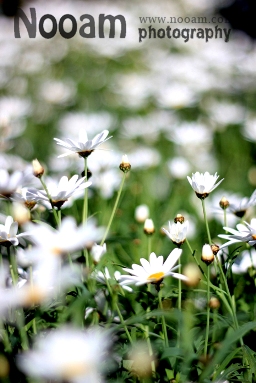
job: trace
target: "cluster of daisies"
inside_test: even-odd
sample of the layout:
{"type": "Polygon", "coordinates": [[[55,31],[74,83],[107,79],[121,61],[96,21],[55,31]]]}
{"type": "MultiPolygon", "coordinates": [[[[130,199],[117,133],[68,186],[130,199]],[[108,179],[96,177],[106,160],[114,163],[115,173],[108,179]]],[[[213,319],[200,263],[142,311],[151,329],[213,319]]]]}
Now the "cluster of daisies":
{"type": "MultiPolygon", "coordinates": [[[[105,330],[98,326],[91,326],[87,329],[82,329],[66,324],[38,336],[35,323],[33,323],[35,341],[32,349],[24,331],[23,310],[54,304],[73,286],[87,285],[92,280],[96,283],[105,284],[109,289],[112,282],[119,286],[121,292],[136,293],[136,286],[153,284],[159,293],[164,278],[172,277],[192,286],[193,275],[189,272],[181,272],[181,265],[177,264],[181,257],[183,244],[187,241],[189,224],[180,213],[162,230],[175,246],[166,259],[161,255],[157,256],[154,252],[150,252],[148,259],[140,258],[140,264],[132,264],[131,268],[125,267],[111,274],[107,266],[101,270],[94,268],[107,251],[105,240],[106,236],[106,228],[98,227],[94,219],[83,216],[79,225],[71,215],[61,220],[61,207],[69,201],[75,193],[83,192],[91,185],[86,176],[80,177],[76,174],[70,178],[63,176],[56,186],[44,181],[44,169],[36,159],[33,163],[33,175],[17,171],[11,174],[2,170],[0,180],[0,190],[2,199],[19,205],[31,214],[22,220],[23,211],[18,218],[25,231],[18,234],[18,222],[9,214],[5,219],[5,223],[0,225],[1,265],[0,270],[0,322],[3,342],[6,350],[10,351],[11,345],[3,323],[12,323],[16,321],[21,334],[23,352],[17,357],[17,365],[20,370],[33,377],[78,383],[102,381],[102,368],[108,359],[108,353],[114,329],[105,330]],[[30,219],[39,205],[53,213],[56,220],[55,228],[43,221],[30,219]],[[82,253],[86,261],[86,268],[75,260],[82,253]],[[25,187],[31,180],[36,181],[41,185],[42,189],[34,185],[25,187]],[[14,309],[20,314],[13,315],[14,309]]],[[[205,244],[202,251],[202,260],[208,265],[214,262],[214,256],[219,250],[238,242],[244,242],[253,247],[256,243],[256,219],[252,219],[251,223],[237,224],[237,230],[224,226],[224,231],[232,233],[218,236],[229,241],[215,248],[213,243],[205,244]]],[[[58,145],[68,150],[62,156],[75,153],[85,161],[97,147],[109,139],[107,129],[89,141],[85,131],[80,133],[78,142],[68,138],[64,140],[55,139],[58,145]]],[[[218,174],[212,175],[207,172],[203,174],[197,172],[187,179],[198,197],[203,201],[223,180],[218,181],[218,174]]],[[[144,233],[150,237],[154,231],[153,221],[147,217],[147,206],[141,206],[137,213],[140,220],[144,222],[144,233]]],[[[240,209],[256,205],[256,192],[250,198],[242,201],[240,209]]],[[[125,177],[131,166],[126,155],[120,165],[125,177]]],[[[95,292],[95,302],[105,308],[106,296],[95,292]]],[[[114,316],[110,313],[108,318],[124,324],[122,314],[117,308],[114,316]]],[[[83,316],[85,320],[98,310],[94,307],[85,307],[83,316]]],[[[221,202],[222,209],[236,209],[224,197],[221,202]]]]}

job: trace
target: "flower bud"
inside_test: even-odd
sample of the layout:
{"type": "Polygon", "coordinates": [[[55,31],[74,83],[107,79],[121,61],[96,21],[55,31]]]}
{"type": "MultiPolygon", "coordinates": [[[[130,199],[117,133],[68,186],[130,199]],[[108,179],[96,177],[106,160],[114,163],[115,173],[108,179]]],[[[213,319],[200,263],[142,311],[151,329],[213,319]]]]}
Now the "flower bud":
{"type": "Polygon", "coordinates": [[[29,221],[30,221],[31,216],[30,215],[30,211],[23,205],[19,203],[13,203],[13,215],[14,221],[17,221],[19,225],[21,225],[29,221]]]}
{"type": "Polygon", "coordinates": [[[37,159],[34,159],[32,162],[33,169],[33,173],[35,177],[40,178],[41,178],[44,173],[44,169],[40,163],[37,159]]]}
{"type": "Polygon", "coordinates": [[[224,210],[228,208],[229,206],[229,201],[224,197],[223,196],[219,203],[220,207],[224,210]]]}
{"type": "Polygon", "coordinates": [[[211,246],[208,244],[206,244],[203,246],[201,260],[208,265],[210,265],[214,260],[214,255],[211,246]]]}
{"type": "Polygon", "coordinates": [[[136,221],[140,223],[144,223],[145,221],[149,216],[149,209],[147,205],[143,204],[138,206],[137,206],[135,210],[135,217],[136,221]]]}
{"type": "Polygon", "coordinates": [[[177,214],[175,218],[174,217],[174,222],[177,223],[177,222],[184,223],[185,219],[184,216],[180,215],[182,214],[177,214]]]}
{"type": "Polygon", "coordinates": [[[220,307],[220,303],[219,299],[215,297],[211,297],[209,303],[209,307],[212,309],[216,309],[220,307]]]}
{"type": "Polygon", "coordinates": [[[155,231],[154,224],[152,219],[146,219],[144,225],[144,233],[148,235],[152,235],[155,231]]]}
{"type": "Polygon", "coordinates": [[[211,248],[214,255],[216,255],[218,252],[220,248],[218,245],[214,244],[210,246],[212,247],[211,248]]]}
{"type": "Polygon", "coordinates": [[[196,287],[199,283],[201,279],[201,273],[197,265],[193,263],[189,263],[185,265],[182,272],[188,279],[189,280],[184,281],[185,284],[190,287],[196,287]]]}
{"type": "Polygon", "coordinates": [[[122,158],[122,160],[119,166],[120,170],[124,172],[125,173],[129,172],[131,168],[131,164],[129,162],[128,157],[127,155],[123,155],[122,158]]]}

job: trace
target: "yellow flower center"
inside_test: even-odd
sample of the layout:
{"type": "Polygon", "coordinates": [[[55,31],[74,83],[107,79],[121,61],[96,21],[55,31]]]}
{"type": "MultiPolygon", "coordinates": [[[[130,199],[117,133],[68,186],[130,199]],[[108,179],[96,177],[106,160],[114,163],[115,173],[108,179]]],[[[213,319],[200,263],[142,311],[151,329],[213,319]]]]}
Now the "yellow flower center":
{"type": "Polygon", "coordinates": [[[256,234],[253,234],[252,237],[255,241],[256,239],[256,234]]]}
{"type": "Polygon", "coordinates": [[[69,380],[69,379],[83,375],[90,372],[92,370],[92,366],[88,366],[88,365],[81,361],[76,361],[78,362],[71,362],[65,365],[62,370],[62,375],[64,378],[69,380]]]}
{"type": "Polygon", "coordinates": [[[162,280],[165,274],[163,273],[165,272],[160,272],[152,274],[147,278],[148,281],[153,282],[157,282],[162,280]]]}

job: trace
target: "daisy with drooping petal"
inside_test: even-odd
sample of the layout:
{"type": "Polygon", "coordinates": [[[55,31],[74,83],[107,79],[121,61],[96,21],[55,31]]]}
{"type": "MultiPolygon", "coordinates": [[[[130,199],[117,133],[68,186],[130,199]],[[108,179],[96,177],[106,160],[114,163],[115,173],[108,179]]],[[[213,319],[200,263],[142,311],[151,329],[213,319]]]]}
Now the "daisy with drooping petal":
{"type": "Polygon", "coordinates": [[[17,246],[21,241],[22,243],[21,237],[24,237],[28,235],[28,233],[25,233],[17,234],[18,228],[18,223],[13,221],[13,219],[11,216],[7,216],[6,220],[4,225],[0,223],[0,245],[8,247],[12,246],[10,245],[17,246]]]}
{"type": "Polygon", "coordinates": [[[216,185],[216,182],[219,177],[216,171],[215,175],[212,175],[208,172],[203,173],[195,172],[197,173],[193,174],[191,179],[188,175],[187,178],[191,186],[194,190],[198,198],[203,199],[205,199],[209,194],[211,192],[225,179],[220,180],[216,185]]]}
{"type": "Polygon", "coordinates": [[[166,276],[171,276],[175,278],[183,280],[188,280],[184,275],[177,273],[172,272],[180,266],[173,267],[174,265],[181,256],[182,250],[175,248],[169,255],[165,262],[162,255],[157,257],[155,253],[151,253],[150,256],[149,261],[143,258],[140,259],[141,265],[133,264],[132,269],[124,268],[123,270],[131,274],[132,275],[124,275],[120,277],[121,284],[134,284],[138,286],[149,283],[159,284],[166,276]]]}
{"type": "Polygon", "coordinates": [[[226,247],[235,243],[243,242],[247,243],[251,246],[254,246],[256,243],[256,218],[253,218],[250,224],[244,221],[244,224],[240,224],[236,225],[237,230],[228,227],[224,227],[224,230],[231,233],[232,234],[225,234],[217,235],[221,238],[229,240],[228,242],[227,242],[223,245],[220,247],[222,248],[226,247]]]}
{"type": "Polygon", "coordinates": [[[108,140],[110,137],[107,138],[109,131],[108,130],[104,130],[100,133],[95,136],[92,140],[88,140],[88,139],[86,131],[87,130],[81,129],[79,133],[79,141],[77,142],[71,139],[67,138],[63,140],[57,139],[59,138],[54,138],[54,140],[58,143],[56,144],[68,149],[69,152],[58,156],[58,158],[66,156],[72,153],[73,152],[77,153],[78,155],[84,158],[88,157],[96,148],[104,142],[108,140]]]}
{"type": "MultiPolygon", "coordinates": [[[[73,175],[68,181],[68,177],[64,176],[61,178],[57,185],[53,185],[48,188],[49,193],[51,200],[52,206],[59,208],[76,192],[85,189],[91,185],[91,181],[84,182],[86,177],[82,177],[82,178],[78,180],[79,175],[73,175]]],[[[38,201],[44,201],[49,202],[49,199],[45,190],[38,190],[34,188],[29,188],[27,193],[30,198],[33,198],[38,201]]]]}
{"type": "Polygon", "coordinates": [[[99,328],[92,328],[88,330],[82,330],[75,328],[66,326],[61,328],[52,330],[45,336],[37,338],[33,349],[23,353],[18,358],[18,364],[22,371],[33,377],[40,378],[44,380],[53,380],[59,382],[82,383],[102,383],[102,367],[107,358],[107,350],[110,344],[110,335],[99,328]]]}
{"type": "Polygon", "coordinates": [[[172,242],[178,246],[178,247],[182,245],[186,239],[187,232],[189,223],[186,221],[183,223],[179,222],[179,221],[172,223],[169,220],[169,232],[167,229],[163,228],[162,229],[163,232],[170,238],[172,242]]]}

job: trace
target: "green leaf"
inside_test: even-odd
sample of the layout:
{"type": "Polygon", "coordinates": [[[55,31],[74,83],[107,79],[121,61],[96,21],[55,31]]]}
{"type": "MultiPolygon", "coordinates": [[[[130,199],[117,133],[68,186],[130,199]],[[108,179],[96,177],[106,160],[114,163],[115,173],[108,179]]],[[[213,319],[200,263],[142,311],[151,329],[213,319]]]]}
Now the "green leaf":
{"type": "Polygon", "coordinates": [[[224,360],[220,365],[214,375],[214,379],[216,379],[223,376],[223,375],[220,373],[224,371],[226,367],[234,357],[241,349],[242,348],[237,348],[234,350],[229,354],[227,356],[224,360]],[[219,375],[221,374],[221,376],[219,375]]]}
{"type": "Polygon", "coordinates": [[[216,353],[211,361],[206,368],[205,368],[200,377],[200,382],[203,382],[205,378],[209,377],[212,373],[214,370],[215,366],[219,364],[223,359],[228,352],[230,352],[230,348],[232,345],[234,343],[240,339],[249,331],[255,328],[256,326],[256,321],[252,321],[254,322],[249,322],[241,326],[240,328],[233,332],[225,338],[220,348],[216,353]]]}

